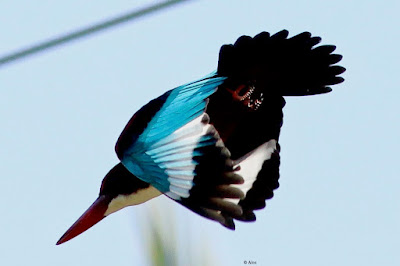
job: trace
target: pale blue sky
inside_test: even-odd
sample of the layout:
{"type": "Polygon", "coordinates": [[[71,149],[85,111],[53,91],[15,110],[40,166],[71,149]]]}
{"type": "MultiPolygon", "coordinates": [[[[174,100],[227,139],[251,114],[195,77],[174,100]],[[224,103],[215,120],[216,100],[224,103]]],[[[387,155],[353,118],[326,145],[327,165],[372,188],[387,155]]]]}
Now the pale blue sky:
{"type": "MultiPolygon", "coordinates": [[[[175,240],[182,265],[187,265],[185,254],[191,249],[211,254],[210,261],[216,265],[244,265],[243,260],[254,260],[259,265],[283,266],[360,265],[400,265],[400,208],[399,204],[400,180],[399,152],[400,148],[399,74],[400,40],[399,1],[333,1],[195,0],[173,8],[0,68],[0,170],[1,174],[0,265],[120,265],[148,265],[143,244],[149,229],[146,225],[150,219],[161,221],[176,232],[175,240]],[[344,56],[342,63],[347,69],[345,82],[326,95],[287,99],[284,124],[280,141],[282,148],[280,187],[265,209],[257,212],[257,222],[252,224],[237,223],[237,230],[233,232],[202,218],[164,197],[137,207],[131,207],[112,215],[82,235],[61,246],[55,246],[56,241],[96,198],[102,178],[118,160],[113,151],[116,140],[130,116],[145,103],[167,90],[200,77],[216,68],[219,48],[223,43],[230,43],[243,34],[253,35],[265,30],[273,33],[286,28],[293,35],[307,30],[323,38],[323,44],[337,44],[337,52],[344,56]]],[[[28,45],[156,1],[25,1],[0,1],[0,55],[28,45]]],[[[172,239],[171,231],[165,238],[172,239]]]]}

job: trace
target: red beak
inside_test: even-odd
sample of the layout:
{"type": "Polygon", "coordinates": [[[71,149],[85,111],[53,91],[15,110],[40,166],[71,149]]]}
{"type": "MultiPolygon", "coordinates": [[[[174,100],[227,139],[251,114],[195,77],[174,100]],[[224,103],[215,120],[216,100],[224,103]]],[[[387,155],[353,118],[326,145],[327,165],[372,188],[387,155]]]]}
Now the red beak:
{"type": "Polygon", "coordinates": [[[104,215],[112,198],[108,196],[102,195],[97,198],[97,199],[83,214],[65,233],[58,241],[56,244],[57,245],[61,244],[77,236],[87,230],[100,221],[105,217],[104,215]]]}

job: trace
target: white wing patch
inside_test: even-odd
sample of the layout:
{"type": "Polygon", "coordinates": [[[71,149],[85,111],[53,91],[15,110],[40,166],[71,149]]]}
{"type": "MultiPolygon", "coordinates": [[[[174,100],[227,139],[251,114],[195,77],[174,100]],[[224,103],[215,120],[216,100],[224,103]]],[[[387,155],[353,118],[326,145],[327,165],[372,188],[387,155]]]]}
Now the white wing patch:
{"type": "Polygon", "coordinates": [[[151,156],[160,168],[164,169],[166,174],[168,175],[169,189],[165,194],[175,200],[190,197],[189,191],[194,186],[193,181],[197,164],[193,159],[193,157],[200,154],[196,154],[196,148],[203,146],[211,145],[210,142],[216,142],[215,138],[204,138],[210,130],[213,130],[213,126],[206,122],[207,118],[207,115],[202,115],[193,120],[175,131],[170,135],[155,143],[151,147],[146,153],[147,155],[151,156]]]}
{"type": "MultiPolygon", "coordinates": [[[[274,139],[272,139],[260,146],[243,157],[239,159],[235,167],[240,166],[240,169],[236,173],[244,178],[245,182],[242,184],[234,184],[230,186],[232,186],[240,189],[245,195],[251,189],[253,184],[256,180],[258,174],[262,168],[263,164],[265,160],[269,160],[277,147],[277,141],[274,139]]],[[[227,199],[227,200],[236,204],[239,202],[239,199],[227,199]]]]}

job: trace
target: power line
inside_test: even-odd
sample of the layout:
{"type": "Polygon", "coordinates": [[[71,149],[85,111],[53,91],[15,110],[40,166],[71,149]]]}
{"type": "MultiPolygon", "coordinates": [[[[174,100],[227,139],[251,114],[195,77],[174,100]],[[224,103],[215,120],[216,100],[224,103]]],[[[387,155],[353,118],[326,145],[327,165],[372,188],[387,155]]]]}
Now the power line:
{"type": "Polygon", "coordinates": [[[135,10],[127,13],[102,22],[88,26],[84,28],[62,35],[56,37],[39,43],[23,49],[11,53],[0,57],[0,67],[12,62],[20,59],[43,51],[56,46],[61,45],[74,40],[87,36],[118,25],[143,16],[151,13],[171,6],[180,3],[190,0],[170,0],[160,3],[156,4],[152,6],[143,8],[139,10],[135,10]]]}

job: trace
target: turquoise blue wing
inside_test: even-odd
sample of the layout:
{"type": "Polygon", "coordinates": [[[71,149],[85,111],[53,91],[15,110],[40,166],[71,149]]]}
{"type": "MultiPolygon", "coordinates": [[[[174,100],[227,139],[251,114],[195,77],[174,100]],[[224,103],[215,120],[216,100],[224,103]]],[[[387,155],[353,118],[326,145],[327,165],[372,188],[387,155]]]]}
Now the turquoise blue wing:
{"type": "Polygon", "coordinates": [[[209,126],[200,120],[205,111],[207,103],[207,98],[216,91],[219,85],[223,83],[226,78],[216,76],[214,73],[202,79],[179,87],[170,91],[164,102],[159,109],[148,122],[146,127],[139,136],[129,136],[135,139],[132,144],[120,151],[120,157],[121,161],[127,168],[131,172],[142,180],[151,184],[165,194],[175,188],[176,196],[185,196],[188,192],[187,188],[191,187],[196,163],[193,159],[196,156],[202,156],[201,148],[205,146],[215,145],[217,139],[206,132],[209,126]]]}
{"type": "Polygon", "coordinates": [[[208,152],[209,148],[217,145],[222,146],[223,144],[219,139],[218,135],[213,127],[204,121],[207,120],[206,115],[204,117],[198,117],[165,137],[146,146],[142,145],[141,150],[137,147],[123,157],[122,162],[129,170],[142,180],[151,184],[159,190],[174,199],[187,198],[190,190],[194,184],[194,179],[197,175],[196,170],[198,163],[197,157],[209,156],[208,152]]]}
{"type": "Polygon", "coordinates": [[[240,218],[243,213],[242,207],[238,205],[239,200],[245,197],[240,187],[232,185],[244,183],[244,179],[233,170],[233,162],[230,158],[230,154],[213,125],[209,124],[209,116],[203,112],[199,116],[160,140],[150,143],[140,150],[135,146],[130,153],[126,152],[122,159],[123,165],[140,179],[150,183],[164,194],[202,216],[219,222],[229,228],[234,229],[233,218],[240,218]]]}
{"type": "Polygon", "coordinates": [[[147,127],[139,137],[137,142],[147,144],[155,142],[167,136],[179,128],[198,117],[205,111],[207,98],[216,91],[217,87],[225,81],[226,77],[218,77],[213,73],[205,78],[188,84],[183,85],[172,90],[162,107],[155,115],[148,124],[147,127]]]}
{"type": "Polygon", "coordinates": [[[149,183],[169,197],[195,212],[205,217],[219,222],[230,229],[234,229],[233,219],[246,220],[252,220],[254,216],[251,209],[245,213],[240,203],[245,201],[245,196],[251,189],[257,177],[263,162],[270,159],[276,147],[274,140],[271,145],[265,144],[237,163],[231,160],[229,151],[225,146],[214,126],[209,123],[209,118],[206,112],[207,98],[216,91],[218,86],[224,82],[225,78],[213,76],[177,88],[165,94],[141,109],[142,113],[137,115],[127,126],[122,140],[124,144],[118,154],[122,163],[129,171],[142,180],[149,183]],[[137,123],[144,125],[136,127],[137,123]]]}

